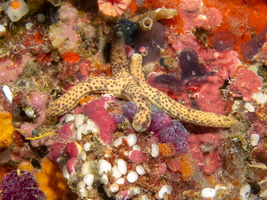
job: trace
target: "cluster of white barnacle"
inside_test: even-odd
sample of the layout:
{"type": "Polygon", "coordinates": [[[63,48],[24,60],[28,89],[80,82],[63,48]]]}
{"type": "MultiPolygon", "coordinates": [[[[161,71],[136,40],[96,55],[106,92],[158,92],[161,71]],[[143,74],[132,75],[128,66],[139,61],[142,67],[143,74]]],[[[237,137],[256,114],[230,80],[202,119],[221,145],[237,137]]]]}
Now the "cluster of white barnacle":
{"type": "MultiPolygon", "coordinates": [[[[73,123],[72,127],[74,135],[74,139],[79,147],[79,154],[75,163],[75,169],[73,173],[71,173],[67,170],[67,166],[63,167],[63,174],[69,181],[71,183],[75,182],[76,185],[74,189],[81,199],[90,199],[97,192],[97,188],[101,183],[104,187],[107,195],[115,198],[119,200],[121,199],[137,197],[142,200],[152,199],[148,191],[147,194],[147,188],[144,188],[138,184],[142,176],[146,176],[151,171],[145,163],[141,162],[131,162],[131,154],[138,151],[141,153],[141,148],[138,144],[138,139],[136,134],[130,134],[126,136],[119,136],[113,141],[111,145],[105,145],[100,141],[97,145],[103,145],[100,151],[95,151],[95,146],[93,136],[96,140],[100,140],[97,133],[99,131],[96,125],[83,114],[66,114],[64,121],[66,123],[73,123]]],[[[162,199],[165,195],[169,195],[172,190],[171,186],[163,184],[158,191],[156,195],[158,199],[162,199]]],[[[159,149],[157,143],[153,143],[147,148],[151,150],[147,152],[153,159],[159,155],[159,149]]]]}

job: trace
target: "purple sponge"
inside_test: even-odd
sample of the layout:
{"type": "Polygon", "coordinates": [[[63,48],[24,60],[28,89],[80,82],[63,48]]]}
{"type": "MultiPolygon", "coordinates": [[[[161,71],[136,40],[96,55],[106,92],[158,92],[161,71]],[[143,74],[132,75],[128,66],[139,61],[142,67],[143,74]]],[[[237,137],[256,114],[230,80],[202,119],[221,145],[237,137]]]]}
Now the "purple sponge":
{"type": "Polygon", "coordinates": [[[2,194],[3,194],[2,200],[45,200],[46,198],[44,193],[38,188],[38,184],[34,176],[34,175],[27,171],[22,170],[20,171],[14,170],[7,174],[6,174],[2,181],[1,186],[2,190],[3,190],[2,194]]]}
{"type": "Polygon", "coordinates": [[[162,143],[169,143],[173,144],[175,148],[177,153],[185,153],[188,151],[188,147],[187,138],[189,137],[189,133],[184,127],[178,120],[172,120],[170,124],[167,126],[166,126],[158,132],[159,140],[162,143]]]}

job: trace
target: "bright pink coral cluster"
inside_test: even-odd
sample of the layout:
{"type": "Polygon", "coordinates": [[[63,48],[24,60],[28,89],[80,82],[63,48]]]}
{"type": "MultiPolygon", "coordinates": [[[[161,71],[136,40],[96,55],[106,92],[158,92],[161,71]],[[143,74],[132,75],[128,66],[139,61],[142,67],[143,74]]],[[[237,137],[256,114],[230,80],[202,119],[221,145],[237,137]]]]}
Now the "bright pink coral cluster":
{"type": "Polygon", "coordinates": [[[112,135],[116,128],[116,125],[112,117],[105,108],[108,102],[114,100],[114,96],[105,96],[101,98],[93,101],[81,107],[81,112],[94,122],[98,127],[99,129],[99,135],[104,144],[110,144],[112,141],[112,135]]]}
{"type": "Polygon", "coordinates": [[[67,145],[69,140],[73,135],[72,126],[74,125],[71,123],[65,123],[58,131],[58,133],[56,137],[54,138],[56,142],[54,142],[50,148],[48,156],[51,161],[55,163],[57,163],[58,159],[65,153],[65,149],[67,145]]]}

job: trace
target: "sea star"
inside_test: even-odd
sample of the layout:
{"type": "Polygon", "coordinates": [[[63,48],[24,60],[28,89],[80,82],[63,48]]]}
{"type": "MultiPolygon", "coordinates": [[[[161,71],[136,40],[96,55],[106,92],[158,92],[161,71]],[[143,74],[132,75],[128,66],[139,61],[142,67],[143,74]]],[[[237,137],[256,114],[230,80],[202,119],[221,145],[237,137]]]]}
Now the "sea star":
{"type": "Polygon", "coordinates": [[[139,54],[132,54],[130,65],[127,61],[124,45],[124,36],[122,31],[117,31],[114,35],[114,40],[112,46],[110,58],[111,59],[112,73],[113,77],[98,77],[90,78],[78,84],[62,96],[54,101],[50,104],[46,113],[46,122],[35,131],[39,132],[43,132],[45,126],[47,126],[53,117],[61,115],[66,113],[74,108],[78,105],[78,100],[87,94],[92,93],[111,93],[116,97],[126,99],[133,102],[137,105],[137,110],[133,119],[133,128],[138,132],[144,131],[149,127],[151,120],[151,114],[152,112],[151,103],[164,111],[169,115],[182,121],[202,126],[215,127],[228,128],[237,122],[234,118],[213,113],[188,108],[156,89],[146,84],[144,75],[142,71],[142,56],[139,54]]]}

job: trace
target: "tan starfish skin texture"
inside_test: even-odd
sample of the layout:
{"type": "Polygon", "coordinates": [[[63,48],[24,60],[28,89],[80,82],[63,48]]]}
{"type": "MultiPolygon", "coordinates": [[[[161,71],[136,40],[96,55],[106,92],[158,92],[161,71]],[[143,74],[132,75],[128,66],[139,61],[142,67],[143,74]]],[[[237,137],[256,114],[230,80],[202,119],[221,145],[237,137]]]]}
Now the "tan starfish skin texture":
{"type": "Polygon", "coordinates": [[[179,119],[183,122],[191,123],[202,126],[213,127],[228,128],[238,122],[234,118],[213,113],[188,108],[174,100],[160,91],[146,84],[142,69],[142,56],[139,54],[132,54],[130,65],[127,59],[124,47],[124,37],[122,32],[118,30],[115,34],[110,57],[113,77],[98,77],[90,78],[78,84],[62,96],[51,103],[48,108],[46,114],[46,119],[42,126],[38,127],[38,131],[43,132],[43,128],[51,123],[51,118],[67,113],[78,105],[78,100],[90,93],[111,93],[116,97],[125,99],[135,103],[137,107],[137,111],[133,119],[133,128],[138,132],[144,131],[150,126],[152,110],[151,103],[164,111],[173,118],[179,119]]]}

